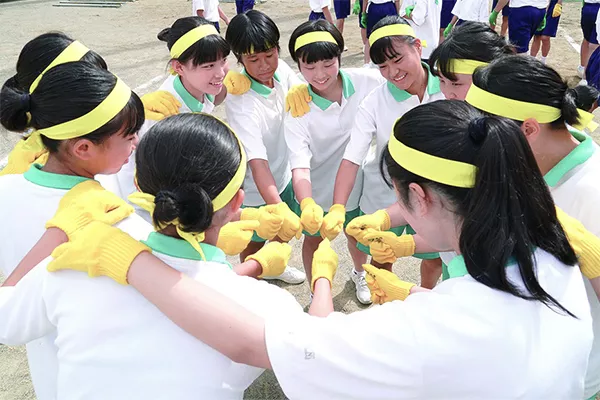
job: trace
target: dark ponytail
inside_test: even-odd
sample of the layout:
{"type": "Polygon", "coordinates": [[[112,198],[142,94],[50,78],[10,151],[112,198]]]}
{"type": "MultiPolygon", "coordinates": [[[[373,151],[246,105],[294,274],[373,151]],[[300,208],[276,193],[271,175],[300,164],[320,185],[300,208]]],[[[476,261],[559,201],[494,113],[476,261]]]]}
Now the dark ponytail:
{"type": "Polygon", "coordinates": [[[152,218],[156,226],[162,226],[178,218],[185,232],[199,233],[207,230],[211,225],[214,211],[212,201],[227,185],[237,171],[241,161],[241,150],[237,140],[230,129],[215,117],[203,114],[181,114],[160,121],[145,134],[136,149],[137,182],[141,191],[155,196],[155,208],[152,218]]]}
{"type": "Polygon", "coordinates": [[[409,184],[414,182],[447,198],[462,222],[459,244],[469,274],[480,283],[524,299],[538,301],[555,310],[574,316],[541,287],[536,277],[533,251],[538,248],[550,253],[565,265],[576,265],[577,259],[556,216],[555,206],[547,186],[538,168],[531,150],[518,125],[512,121],[504,118],[492,116],[487,117],[465,102],[446,100],[423,105],[408,112],[394,126],[394,136],[405,145],[430,155],[471,164],[478,168],[475,186],[471,189],[458,188],[438,183],[411,173],[396,163],[386,148],[383,153],[381,169],[385,165],[398,190],[402,203],[409,205],[409,184]],[[506,268],[512,258],[516,260],[526,290],[521,290],[508,279],[506,268]]]}
{"type": "Polygon", "coordinates": [[[600,93],[597,89],[591,86],[585,85],[579,85],[574,88],[569,90],[569,96],[575,97],[573,98],[577,108],[585,111],[592,112],[590,111],[594,106],[594,105],[598,100],[600,93]]]}

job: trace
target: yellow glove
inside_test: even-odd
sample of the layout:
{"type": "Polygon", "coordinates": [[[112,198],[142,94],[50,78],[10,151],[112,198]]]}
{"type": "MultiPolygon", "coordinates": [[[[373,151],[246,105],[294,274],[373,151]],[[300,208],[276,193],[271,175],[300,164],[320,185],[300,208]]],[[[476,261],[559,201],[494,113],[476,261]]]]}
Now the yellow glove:
{"type": "Polygon", "coordinates": [[[300,84],[294,86],[289,89],[286,97],[285,110],[287,112],[291,110],[291,113],[294,118],[300,117],[306,114],[310,111],[309,103],[313,100],[309,93],[307,84],[300,84]]]}
{"type": "Polygon", "coordinates": [[[112,225],[131,215],[134,211],[133,207],[113,193],[106,190],[95,180],[87,180],[75,186],[64,195],[59,204],[59,207],[52,219],[46,223],[46,228],[56,227],[63,230],[70,240],[73,234],[87,225],[92,221],[97,221],[112,225]]]}
{"type": "Polygon", "coordinates": [[[291,248],[287,243],[270,242],[257,252],[246,257],[245,261],[251,260],[251,259],[256,261],[262,266],[262,273],[257,277],[261,278],[264,276],[280,276],[285,270],[291,254],[291,248]]]}
{"type": "Polygon", "coordinates": [[[255,208],[244,208],[241,214],[240,220],[255,220],[259,221],[260,225],[256,232],[259,237],[266,240],[272,240],[279,232],[283,223],[283,217],[279,216],[276,211],[277,209],[277,205],[267,205],[257,209],[255,208]]]}
{"type": "Polygon", "coordinates": [[[300,207],[302,212],[300,219],[303,227],[308,233],[312,234],[316,234],[319,230],[323,222],[323,209],[318,205],[315,202],[312,198],[306,198],[302,200],[300,207]]]}
{"type": "Polygon", "coordinates": [[[23,140],[20,140],[9,154],[7,165],[0,172],[0,176],[14,174],[22,174],[28,170],[33,163],[44,164],[46,163],[48,155],[48,151],[42,143],[40,135],[34,132],[30,136],[23,140]]]}
{"type": "Polygon", "coordinates": [[[563,212],[560,208],[556,207],[557,215],[559,222],[561,223],[571,245],[578,257],[581,272],[589,279],[593,279],[600,276],[600,239],[588,231],[579,221],[563,212]]]}
{"type": "Polygon", "coordinates": [[[345,221],[346,210],[344,205],[340,204],[334,204],[329,210],[328,214],[324,216],[323,221],[320,232],[322,237],[330,240],[334,240],[343,229],[343,225],[345,221]]]}
{"type": "Polygon", "coordinates": [[[381,231],[386,231],[390,229],[391,225],[391,221],[387,211],[382,209],[375,212],[376,213],[361,216],[354,219],[346,226],[346,233],[355,238],[359,242],[365,246],[369,246],[369,242],[363,238],[367,231],[367,229],[370,228],[381,231]]]}
{"type": "Polygon", "coordinates": [[[228,94],[237,95],[241,95],[249,91],[251,87],[251,81],[246,75],[230,69],[225,77],[223,83],[227,90],[228,94]]]}
{"type": "Polygon", "coordinates": [[[326,278],[331,283],[332,283],[338,264],[338,256],[331,247],[329,239],[324,239],[319,245],[317,250],[313,253],[311,290],[314,292],[314,285],[318,278],[326,278]]]}
{"type": "Polygon", "coordinates": [[[239,221],[227,223],[220,229],[217,243],[217,247],[221,249],[226,254],[231,256],[239,254],[247,247],[250,242],[254,232],[260,225],[259,221],[253,220],[248,220],[244,221],[239,221]]]}
{"type": "Polygon", "coordinates": [[[403,281],[393,273],[383,269],[379,269],[369,264],[366,264],[362,266],[366,272],[366,281],[370,291],[371,291],[371,301],[376,304],[382,304],[390,301],[399,300],[404,300],[409,296],[411,288],[417,285],[409,282],[403,281]]]}
{"type": "Polygon", "coordinates": [[[561,16],[562,12],[562,5],[560,4],[556,4],[552,12],[552,17],[555,18],[561,16]]]}
{"type": "Polygon", "coordinates": [[[181,104],[170,92],[163,90],[152,92],[140,97],[143,104],[145,113],[145,118],[151,120],[159,121],[170,116],[178,114],[181,104]]]}
{"type": "Polygon", "coordinates": [[[54,260],[48,264],[48,271],[53,272],[63,270],[71,270],[87,272],[90,277],[106,276],[123,285],[127,285],[127,273],[132,262],[142,251],[151,251],[147,246],[135,240],[130,236],[119,229],[98,221],[93,221],[88,225],[78,232],[75,239],[61,245],[52,252],[54,260]]]}
{"type": "Polygon", "coordinates": [[[285,242],[289,242],[294,236],[296,239],[300,239],[302,232],[302,226],[299,218],[289,207],[285,202],[280,202],[282,203],[277,204],[276,213],[283,218],[283,223],[279,232],[278,237],[285,242]]]}
{"type": "Polygon", "coordinates": [[[394,263],[398,258],[410,256],[414,255],[416,246],[412,235],[404,235],[398,236],[392,232],[386,231],[377,231],[369,228],[363,238],[368,241],[371,255],[376,262],[381,263],[394,263]]]}

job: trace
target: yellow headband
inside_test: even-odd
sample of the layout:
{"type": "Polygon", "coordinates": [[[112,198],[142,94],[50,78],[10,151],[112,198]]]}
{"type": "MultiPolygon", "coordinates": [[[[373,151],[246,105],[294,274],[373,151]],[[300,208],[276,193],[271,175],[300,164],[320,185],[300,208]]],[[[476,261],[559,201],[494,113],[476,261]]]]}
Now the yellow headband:
{"type": "Polygon", "coordinates": [[[40,74],[33,82],[29,88],[29,92],[33,93],[39,84],[42,77],[47,71],[56,66],[62,64],[69,62],[78,61],[90,50],[78,41],[73,41],[70,45],[65,48],[40,74]]]}
{"type": "Polygon", "coordinates": [[[210,35],[220,35],[214,25],[210,24],[206,24],[197,27],[191,30],[182,36],[175,42],[170,51],[171,58],[176,59],[180,57],[184,52],[194,44],[204,38],[210,35]]]}
{"type": "Polygon", "coordinates": [[[477,68],[488,65],[488,63],[479,61],[464,59],[450,59],[449,62],[449,71],[453,73],[464,74],[472,75],[477,68]]]}
{"type": "Polygon", "coordinates": [[[59,140],[65,140],[80,137],[88,134],[98,129],[110,121],[123,110],[129,101],[132,94],[131,90],[124,82],[117,78],[116,84],[108,96],[94,109],[81,117],[56,125],[46,128],[38,130],[37,133],[52,139],[59,140]]]}
{"type": "MultiPolygon", "coordinates": [[[[413,29],[410,25],[406,24],[394,24],[381,27],[371,33],[369,37],[369,43],[371,47],[378,40],[385,37],[394,36],[409,36],[414,38],[418,38],[417,37],[413,29]]],[[[427,47],[426,41],[422,40],[421,43],[422,47],[427,47]]]]}
{"type": "Polygon", "coordinates": [[[316,32],[310,32],[302,35],[297,39],[294,47],[294,51],[296,51],[300,48],[306,45],[318,42],[327,42],[332,43],[338,45],[331,33],[324,31],[318,31],[316,32]]]}
{"type": "MultiPolygon", "coordinates": [[[[465,101],[477,108],[492,114],[508,118],[519,121],[524,121],[531,118],[535,119],[539,123],[550,123],[559,119],[562,114],[561,110],[557,108],[545,105],[520,101],[503,97],[486,91],[472,84],[466,96],[465,101]]],[[[580,123],[576,124],[574,128],[581,129],[587,128],[593,132],[599,125],[592,121],[593,115],[583,110],[578,110],[580,123]]]]}
{"type": "Polygon", "coordinates": [[[446,159],[427,154],[407,146],[398,141],[392,132],[388,145],[388,149],[392,157],[398,165],[414,174],[428,179],[432,181],[456,187],[465,188],[471,188],[475,186],[475,180],[477,172],[477,167],[467,163],[446,159]]]}

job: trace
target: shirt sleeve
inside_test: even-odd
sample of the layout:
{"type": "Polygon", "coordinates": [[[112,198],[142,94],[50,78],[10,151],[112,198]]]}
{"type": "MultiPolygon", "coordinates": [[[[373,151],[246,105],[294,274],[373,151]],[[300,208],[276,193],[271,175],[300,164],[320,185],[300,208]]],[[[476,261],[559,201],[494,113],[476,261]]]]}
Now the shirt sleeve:
{"type": "Polygon", "coordinates": [[[294,71],[284,60],[279,59],[278,71],[281,76],[281,79],[287,83],[287,87],[290,88],[296,85],[303,84],[307,83],[299,76],[294,71]]]}
{"type": "Polygon", "coordinates": [[[458,17],[456,18],[460,18],[461,12],[461,6],[462,0],[458,0],[455,4],[451,12],[452,15],[458,17]]]}
{"type": "Polygon", "coordinates": [[[479,22],[486,23],[488,23],[489,19],[490,12],[488,2],[486,1],[480,1],[480,10],[478,14],[479,14],[479,22]]]}
{"type": "Polygon", "coordinates": [[[0,287],[0,343],[8,345],[21,345],[42,337],[49,333],[55,328],[48,319],[45,302],[43,297],[46,268],[49,257],[33,269],[14,287],[0,287]]]}
{"type": "Polygon", "coordinates": [[[253,99],[240,97],[235,99],[229,99],[225,102],[227,119],[231,127],[242,143],[246,152],[248,161],[256,159],[268,160],[267,151],[263,141],[263,125],[260,120],[260,112],[257,108],[257,103],[253,99]]]}
{"type": "Polygon", "coordinates": [[[346,147],[343,158],[351,162],[360,166],[365,159],[368,153],[372,139],[377,131],[374,115],[367,108],[368,104],[365,102],[371,100],[373,96],[368,96],[359,107],[351,134],[351,138],[346,147]]]}
{"type": "Polygon", "coordinates": [[[290,154],[289,153],[291,169],[302,168],[310,168],[310,164],[312,157],[312,153],[310,147],[309,133],[304,120],[304,117],[300,118],[295,118],[288,114],[285,120],[285,138],[290,154]]]}
{"type": "Polygon", "coordinates": [[[418,26],[420,26],[425,23],[427,17],[428,7],[429,0],[417,0],[411,16],[412,21],[418,26]]]}
{"type": "Polygon", "coordinates": [[[200,10],[204,11],[206,8],[204,0],[193,0],[194,6],[196,10],[200,10]]]}

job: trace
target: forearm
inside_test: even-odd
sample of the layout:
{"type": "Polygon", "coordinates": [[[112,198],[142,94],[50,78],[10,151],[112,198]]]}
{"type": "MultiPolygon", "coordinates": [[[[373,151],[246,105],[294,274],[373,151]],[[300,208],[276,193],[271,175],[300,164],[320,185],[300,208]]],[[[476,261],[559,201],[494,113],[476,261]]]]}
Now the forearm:
{"type": "Polygon", "coordinates": [[[390,218],[390,224],[392,228],[406,225],[408,223],[407,222],[402,215],[401,210],[399,203],[398,204],[397,202],[386,208],[386,212],[387,212],[390,218]]]}
{"type": "Polygon", "coordinates": [[[311,316],[322,317],[326,317],[334,311],[332,297],[331,284],[328,279],[320,278],[315,283],[315,287],[312,301],[308,312],[311,316]]]}
{"type": "Polygon", "coordinates": [[[259,192],[266,203],[267,204],[277,204],[281,202],[278,190],[272,174],[268,165],[268,161],[259,159],[249,161],[249,163],[254,181],[257,187],[259,192]]]}
{"type": "Polygon", "coordinates": [[[218,10],[220,18],[224,21],[226,25],[229,25],[230,21],[226,14],[222,11],[221,7],[219,5],[218,10]]]}
{"type": "Polygon", "coordinates": [[[196,13],[198,17],[200,17],[204,18],[204,10],[197,10],[196,13]]]}
{"type": "Polygon", "coordinates": [[[359,167],[358,165],[346,160],[342,160],[336,176],[333,199],[333,204],[339,204],[346,205],[355,183],[359,167]]]}
{"type": "Polygon", "coordinates": [[[306,198],[312,198],[312,184],[310,178],[310,170],[305,168],[300,168],[292,170],[292,181],[294,192],[299,203],[306,198]]]}
{"type": "Polygon", "coordinates": [[[600,277],[598,277],[596,278],[590,279],[590,281],[595,292],[599,300],[600,300],[600,277]]]}
{"type": "Polygon", "coordinates": [[[495,11],[499,13],[509,2],[509,0],[499,0],[494,10],[495,11]]]}
{"type": "Polygon", "coordinates": [[[451,20],[450,25],[455,26],[456,22],[457,24],[458,18],[458,17],[454,15],[453,16],[451,20]]]}
{"type": "Polygon", "coordinates": [[[262,266],[256,260],[252,260],[252,259],[239,264],[238,264],[233,267],[234,272],[238,275],[242,276],[246,276],[256,278],[262,274],[262,266]]]}
{"type": "Polygon", "coordinates": [[[333,24],[335,23],[335,22],[331,13],[329,7],[324,7],[323,9],[323,13],[327,21],[328,21],[333,24]]]}

